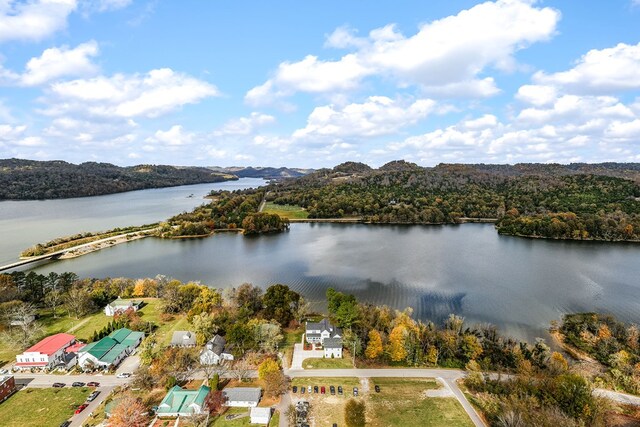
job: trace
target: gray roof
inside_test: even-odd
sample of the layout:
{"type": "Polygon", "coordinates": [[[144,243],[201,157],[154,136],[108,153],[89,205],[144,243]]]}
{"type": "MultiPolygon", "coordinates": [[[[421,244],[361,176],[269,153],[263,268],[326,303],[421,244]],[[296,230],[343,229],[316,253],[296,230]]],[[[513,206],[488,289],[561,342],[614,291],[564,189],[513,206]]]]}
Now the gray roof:
{"type": "Polygon", "coordinates": [[[225,349],[226,341],[222,336],[216,334],[212,339],[207,342],[206,347],[207,349],[212,351],[214,353],[219,356],[223,353],[224,349],[225,349]]]}
{"type": "Polygon", "coordinates": [[[343,347],[342,338],[328,338],[324,340],[323,345],[324,348],[341,348],[343,347]]]}
{"type": "Polygon", "coordinates": [[[171,345],[174,346],[196,346],[196,337],[195,333],[188,331],[175,331],[172,336],[171,345]]]}
{"type": "Polygon", "coordinates": [[[262,391],[260,387],[236,387],[234,388],[226,388],[222,391],[224,396],[228,401],[253,402],[259,403],[262,391]]]}
{"type": "Polygon", "coordinates": [[[327,318],[324,318],[322,321],[318,322],[307,322],[306,325],[306,330],[318,330],[322,331],[326,330],[331,331],[334,329],[334,326],[330,324],[327,318]]]}
{"type": "Polygon", "coordinates": [[[321,334],[319,333],[308,333],[306,334],[307,338],[320,338],[321,336],[321,334]]]}

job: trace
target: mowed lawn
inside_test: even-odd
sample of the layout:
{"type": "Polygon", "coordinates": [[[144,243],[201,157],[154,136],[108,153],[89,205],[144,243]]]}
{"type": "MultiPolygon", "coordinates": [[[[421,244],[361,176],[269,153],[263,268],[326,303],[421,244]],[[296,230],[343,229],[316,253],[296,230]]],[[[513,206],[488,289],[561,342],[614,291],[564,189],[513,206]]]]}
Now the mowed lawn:
{"type": "Polygon", "coordinates": [[[0,405],[0,424],[4,427],[22,427],[27,426],[56,427],[73,415],[76,408],[85,401],[90,392],[87,388],[78,388],[52,389],[25,389],[17,392],[0,405]]]}
{"type": "Polygon", "coordinates": [[[427,390],[439,388],[439,384],[433,379],[378,378],[373,378],[370,382],[371,389],[367,403],[367,425],[373,427],[399,426],[450,427],[473,427],[473,424],[458,401],[453,397],[428,397],[424,395],[427,390]],[[376,393],[373,389],[375,385],[380,385],[381,393],[376,393]]]}
{"type": "MultiPolygon", "coordinates": [[[[256,426],[256,424],[250,424],[249,409],[247,408],[241,408],[233,407],[228,409],[225,413],[218,417],[211,425],[213,427],[235,427],[256,426]],[[239,415],[241,414],[245,416],[231,420],[226,420],[225,417],[232,414],[235,415],[239,415]]],[[[268,427],[277,427],[279,423],[280,414],[276,411],[272,416],[268,427]]]]}
{"type": "Polygon", "coordinates": [[[267,202],[264,207],[263,212],[267,213],[276,214],[283,218],[296,219],[304,219],[308,218],[308,212],[301,207],[296,205],[279,205],[272,202],[267,202]]]}
{"type": "Polygon", "coordinates": [[[353,368],[352,359],[348,357],[342,358],[308,358],[303,361],[303,369],[349,369],[353,368]]]}

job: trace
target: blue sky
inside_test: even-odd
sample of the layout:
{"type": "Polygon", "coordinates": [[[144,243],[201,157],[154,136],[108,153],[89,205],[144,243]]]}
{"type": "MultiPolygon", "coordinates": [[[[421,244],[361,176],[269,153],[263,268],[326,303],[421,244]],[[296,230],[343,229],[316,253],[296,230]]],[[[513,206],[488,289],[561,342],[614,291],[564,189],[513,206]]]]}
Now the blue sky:
{"type": "Polygon", "coordinates": [[[0,0],[0,158],[62,159],[73,162],[100,161],[124,165],[144,163],[191,165],[233,165],[323,167],[354,159],[376,167],[396,158],[428,166],[444,162],[478,163],[640,161],[640,0],[622,0],[578,2],[569,0],[423,1],[372,2],[362,1],[265,1],[0,0]]]}

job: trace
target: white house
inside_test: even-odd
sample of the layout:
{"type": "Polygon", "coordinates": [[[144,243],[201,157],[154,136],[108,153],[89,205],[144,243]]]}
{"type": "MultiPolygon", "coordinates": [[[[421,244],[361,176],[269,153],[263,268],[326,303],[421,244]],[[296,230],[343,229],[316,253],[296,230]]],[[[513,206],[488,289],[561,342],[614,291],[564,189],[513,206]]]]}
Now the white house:
{"type": "Polygon", "coordinates": [[[329,338],[325,339],[323,344],[324,354],[324,358],[342,358],[342,353],[343,345],[342,338],[339,337],[335,338],[329,338]]]}
{"type": "Polygon", "coordinates": [[[113,316],[116,314],[121,314],[129,310],[137,311],[140,307],[141,303],[130,300],[118,299],[110,303],[105,306],[105,315],[109,316],[113,316]]]}
{"type": "Polygon", "coordinates": [[[64,364],[66,360],[66,356],[65,349],[75,343],[75,336],[64,333],[59,333],[45,338],[22,353],[16,356],[16,360],[15,367],[19,369],[42,368],[50,369],[59,364],[64,364]]]}
{"type": "Polygon", "coordinates": [[[234,356],[226,348],[226,340],[222,337],[216,334],[211,340],[206,343],[205,347],[200,354],[200,363],[203,365],[207,365],[218,364],[225,360],[234,360],[234,356]]]}
{"type": "Polygon", "coordinates": [[[318,343],[323,344],[325,339],[332,338],[342,338],[342,331],[338,328],[330,324],[326,318],[319,322],[306,322],[305,334],[307,342],[314,344],[318,343]]]}
{"type": "Polygon", "coordinates": [[[250,411],[250,423],[255,424],[268,425],[271,417],[271,408],[256,407],[252,407],[250,411]]]}
{"type": "Polygon", "coordinates": [[[188,331],[174,331],[170,345],[173,347],[196,347],[196,337],[195,333],[188,331]]]}
{"type": "Polygon", "coordinates": [[[257,407],[261,397],[262,390],[258,387],[236,387],[232,388],[225,388],[222,392],[226,402],[225,405],[231,407],[257,407]]]}

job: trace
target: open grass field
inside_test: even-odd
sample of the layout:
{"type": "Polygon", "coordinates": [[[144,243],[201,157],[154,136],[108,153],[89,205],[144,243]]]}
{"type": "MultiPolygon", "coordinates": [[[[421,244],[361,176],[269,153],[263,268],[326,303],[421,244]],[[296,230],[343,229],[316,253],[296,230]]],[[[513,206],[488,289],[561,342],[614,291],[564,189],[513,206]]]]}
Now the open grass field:
{"type": "Polygon", "coordinates": [[[432,379],[378,378],[370,380],[371,390],[368,396],[367,407],[367,424],[373,427],[382,427],[394,425],[410,426],[449,427],[473,427],[473,424],[455,398],[451,397],[428,397],[424,394],[426,390],[439,388],[439,384],[432,379]],[[373,388],[376,384],[380,386],[381,392],[376,394],[373,388]]]}
{"type": "MultiPolygon", "coordinates": [[[[211,425],[213,427],[234,427],[257,426],[256,424],[250,424],[249,409],[247,408],[229,408],[226,412],[216,419],[214,421],[211,425]],[[226,420],[224,417],[231,414],[240,414],[247,415],[242,417],[231,420],[226,420]]],[[[280,414],[276,411],[272,416],[271,421],[270,419],[269,427],[277,427],[279,423],[280,414]]]]}
{"type": "Polygon", "coordinates": [[[296,329],[284,329],[284,338],[280,346],[280,351],[282,351],[284,356],[283,357],[287,364],[287,366],[291,366],[292,358],[293,356],[294,344],[300,343],[304,331],[303,327],[300,327],[296,329]]]}
{"type": "Polygon", "coordinates": [[[349,369],[353,368],[352,358],[347,357],[342,358],[311,358],[303,360],[303,369],[349,369]]]}
{"type": "Polygon", "coordinates": [[[91,391],[86,388],[67,388],[63,389],[25,389],[16,393],[0,405],[0,424],[4,427],[22,427],[27,426],[56,427],[72,416],[77,406],[83,403],[91,391]]]}
{"type": "Polygon", "coordinates": [[[308,212],[299,206],[295,205],[279,205],[271,202],[267,202],[264,207],[263,212],[267,213],[276,214],[283,218],[296,219],[304,219],[308,218],[308,212]]]}

